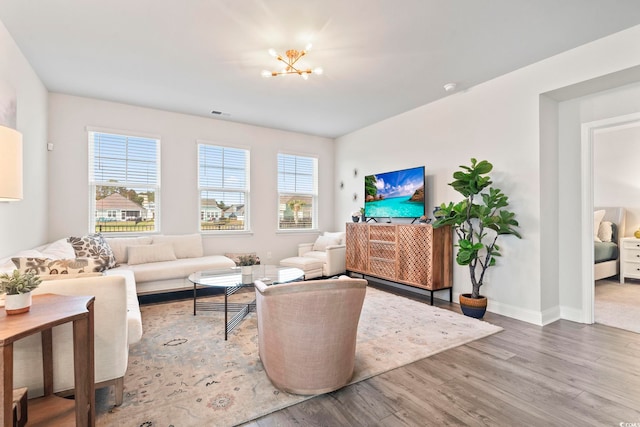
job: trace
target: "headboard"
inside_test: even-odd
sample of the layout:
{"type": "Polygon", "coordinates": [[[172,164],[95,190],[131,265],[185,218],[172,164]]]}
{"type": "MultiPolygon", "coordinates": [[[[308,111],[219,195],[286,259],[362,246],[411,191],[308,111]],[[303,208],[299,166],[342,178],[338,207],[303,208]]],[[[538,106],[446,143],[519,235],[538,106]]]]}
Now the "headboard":
{"type": "Polygon", "coordinates": [[[609,221],[616,224],[618,229],[618,245],[621,238],[625,237],[626,227],[626,212],[625,208],[621,207],[594,207],[594,211],[599,210],[605,210],[603,221],[609,221]]]}

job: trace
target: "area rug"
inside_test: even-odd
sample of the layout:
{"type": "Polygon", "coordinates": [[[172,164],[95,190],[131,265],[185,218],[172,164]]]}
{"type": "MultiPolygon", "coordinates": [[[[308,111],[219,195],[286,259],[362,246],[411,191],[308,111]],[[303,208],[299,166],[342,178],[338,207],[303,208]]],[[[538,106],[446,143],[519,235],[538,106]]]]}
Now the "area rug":
{"type": "MultiPolygon", "coordinates": [[[[258,356],[256,315],[252,312],[230,335],[228,341],[224,341],[223,312],[198,312],[197,316],[193,316],[191,300],[141,306],[144,334],[141,342],[131,347],[125,383],[124,403],[115,409],[111,388],[102,389],[98,394],[97,426],[121,425],[149,427],[156,426],[201,426],[205,425],[228,426],[243,423],[310,398],[279,391],[268,380],[258,356]]],[[[367,293],[359,325],[357,344],[356,369],[352,382],[357,382],[440,352],[498,332],[501,328],[482,321],[369,287],[367,293]]],[[[253,294],[247,293],[233,298],[251,298],[253,294]]]]}
{"type": "Polygon", "coordinates": [[[616,281],[601,280],[596,282],[595,291],[595,322],[633,332],[640,333],[640,284],[621,284],[616,281]]]}

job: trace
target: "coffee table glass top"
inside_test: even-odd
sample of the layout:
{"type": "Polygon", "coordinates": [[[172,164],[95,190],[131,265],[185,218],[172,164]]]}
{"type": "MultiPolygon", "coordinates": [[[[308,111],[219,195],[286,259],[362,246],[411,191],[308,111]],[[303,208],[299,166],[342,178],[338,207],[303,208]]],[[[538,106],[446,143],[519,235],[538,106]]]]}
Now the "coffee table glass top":
{"type": "MultiPolygon", "coordinates": [[[[196,285],[218,287],[227,287],[242,286],[243,282],[247,282],[246,277],[243,281],[242,267],[231,267],[233,268],[216,269],[196,272],[190,275],[188,279],[196,285]]],[[[252,277],[250,283],[251,285],[256,280],[262,280],[265,284],[284,283],[298,280],[303,278],[304,273],[301,269],[290,267],[284,267],[272,265],[257,265],[252,267],[252,277]]]]}

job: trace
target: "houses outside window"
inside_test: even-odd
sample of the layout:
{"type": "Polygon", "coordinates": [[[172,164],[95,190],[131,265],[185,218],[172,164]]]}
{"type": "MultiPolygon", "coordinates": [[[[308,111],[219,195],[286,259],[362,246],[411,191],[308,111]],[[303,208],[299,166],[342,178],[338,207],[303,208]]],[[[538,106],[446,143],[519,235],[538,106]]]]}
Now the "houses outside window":
{"type": "Polygon", "coordinates": [[[105,233],[133,233],[158,231],[160,180],[159,170],[160,166],[160,142],[158,138],[145,137],[89,130],[88,134],[89,144],[89,180],[91,212],[90,221],[90,231],[105,233]]]}
{"type": "Polygon", "coordinates": [[[317,173],[318,163],[317,158],[286,154],[279,153],[278,158],[278,230],[298,230],[313,229],[317,227],[317,173]]]}
{"type": "Polygon", "coordinates": [[[198,143],[198,188],[200,196],[200,230],[213,232],[222,231],[245,231],[249,229],[248,211],[249,191],[249,151],[245,149],[234,148],[214,145],[206,143],[198,143]]]}

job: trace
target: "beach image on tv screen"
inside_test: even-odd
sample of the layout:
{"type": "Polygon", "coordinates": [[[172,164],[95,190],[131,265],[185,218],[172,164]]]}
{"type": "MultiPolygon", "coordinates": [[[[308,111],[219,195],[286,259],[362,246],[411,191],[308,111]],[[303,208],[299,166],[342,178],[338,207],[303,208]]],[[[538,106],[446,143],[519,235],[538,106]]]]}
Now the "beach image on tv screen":
{"type": "Polygon", "coordinates": [[[417,218],[424,215],[425,211],[424,200],[425,195],[424,188],[424,167],[415,168],[365,176],[365,217],[383,217],[396,218],[400,217],[417,218]]]}

